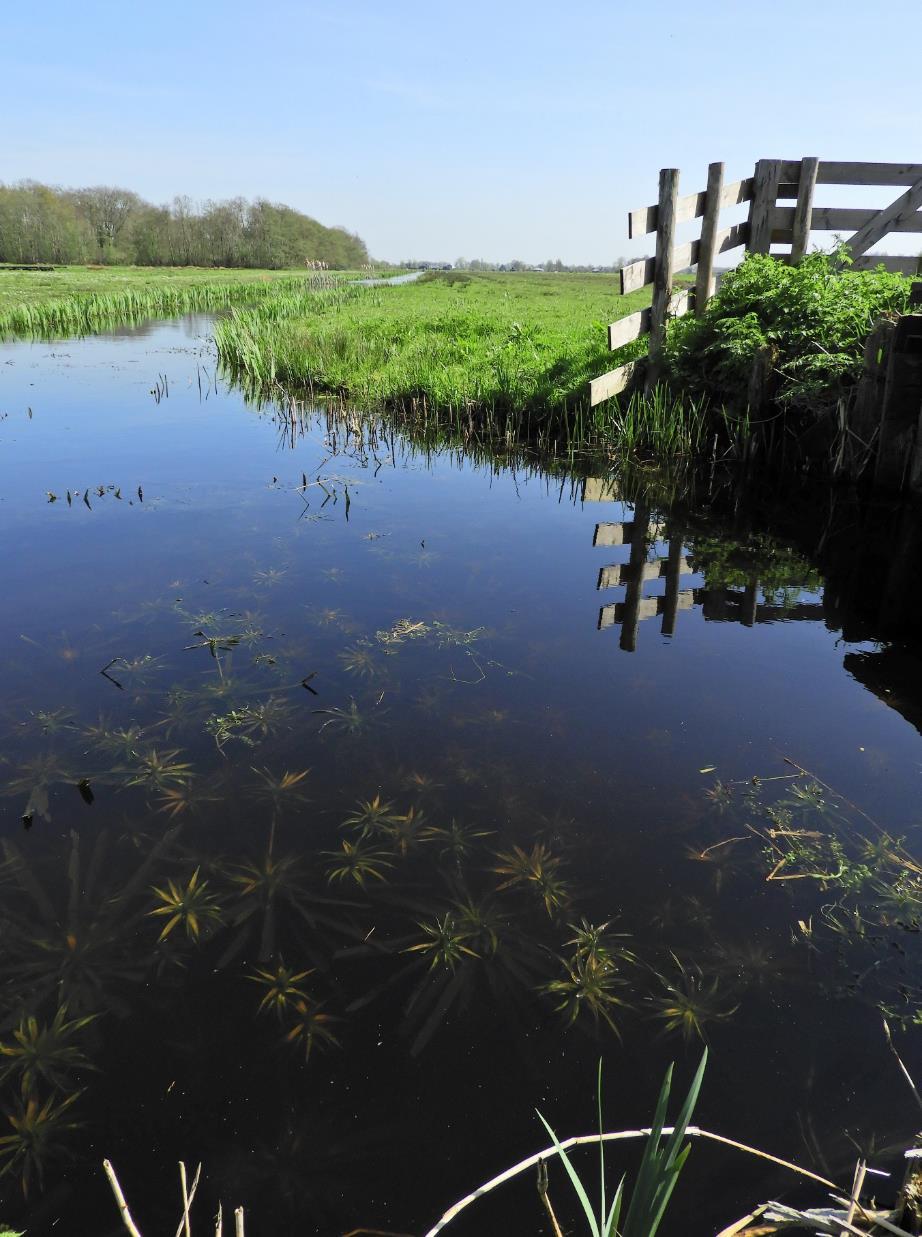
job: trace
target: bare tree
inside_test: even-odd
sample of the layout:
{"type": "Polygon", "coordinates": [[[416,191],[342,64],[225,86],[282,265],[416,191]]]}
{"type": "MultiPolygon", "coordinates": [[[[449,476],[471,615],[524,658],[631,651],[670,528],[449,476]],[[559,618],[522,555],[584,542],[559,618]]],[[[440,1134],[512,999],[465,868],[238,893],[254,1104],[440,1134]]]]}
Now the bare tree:
{"type": "Polygon", "coordinates": [[[71,198],[79,215],[85,219],[94,234],[100,253],[115,247],[130,217],[142,204],[138,195],[130,190],[112,186],[95,186],[72,191],[71,198]]]}

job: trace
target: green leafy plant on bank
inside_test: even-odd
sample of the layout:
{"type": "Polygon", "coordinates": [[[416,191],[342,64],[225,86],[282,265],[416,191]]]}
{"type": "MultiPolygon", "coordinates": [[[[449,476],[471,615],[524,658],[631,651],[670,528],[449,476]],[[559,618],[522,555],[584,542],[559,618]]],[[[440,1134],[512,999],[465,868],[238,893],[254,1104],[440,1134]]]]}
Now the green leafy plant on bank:
{"type": "Polygon", "coordinates": [[[718,405],[745,406],[753,365],[761,358],[776,375],[775,399],[784,406],[832,405],[853,385],[861,371],[864,344],[877,319],[906,311],[911,280],[880,268],[867,271],[851,270],[843,254],[809,253],[799,266],[790,266],[766,255],[751,255],[724,277],[720,288],[700,317],[689,315],[670,323],[666,352],[670,379],[693,394],[709,396],[718,405]]]}

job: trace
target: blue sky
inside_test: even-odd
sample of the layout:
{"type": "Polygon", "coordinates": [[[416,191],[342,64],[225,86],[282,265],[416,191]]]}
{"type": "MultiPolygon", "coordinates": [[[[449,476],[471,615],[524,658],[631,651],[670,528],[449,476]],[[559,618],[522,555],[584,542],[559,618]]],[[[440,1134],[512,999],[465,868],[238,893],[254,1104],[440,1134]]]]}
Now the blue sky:
{"type": "MultiPolygon", "coordinates": [[[[607,262],[645,247],[627,242],[625,212],[654,199],[659,167],[681,167],[685,193],[704,187],[708,161],[724,159],[731,180],[750,173],[757,157],[922,161],[922,107],[917,70],[922,38],[922,2],[891,0],[882,23],[867,3],[787,0],[766,4],[717,0],[609,0],[451,0],[301,0],[158,0],[158,4],[90,0],[25,4],[12,0],[4,15],[0,104],[5,120],[0,156],[0,181],[28,178],[69,185],[117,182],[158,203],[184,192],[199,200],[243,194],[282,201],[360,233],[376,257],[524,259],[607,262]]],[[[891,191],[879,189],[846,198],[850,205],[886,205],[891,191]]],[[[818,193],[820,205],[847,204],[839,193],[818,193]]]]}

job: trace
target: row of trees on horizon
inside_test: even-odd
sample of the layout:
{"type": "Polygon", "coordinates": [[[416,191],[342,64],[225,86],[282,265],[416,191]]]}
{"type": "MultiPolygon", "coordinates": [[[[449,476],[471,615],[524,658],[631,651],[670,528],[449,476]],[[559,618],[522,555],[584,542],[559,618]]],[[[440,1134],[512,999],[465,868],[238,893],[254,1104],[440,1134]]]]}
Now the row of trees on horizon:
{"type": "Polygon", "coordinates": [[[0,262],[19,264],[47,263],[58,264],[100,263],[151,266],[210,266],[278,269],[318,264],[335,269],[353,269],[369,263],[368,252],[362,239],[343,228],[325,226],[293,208],[259,199],[250,202],[242,198],[194,204],[189,197],[177,196],[170,205],[152,205],[130,190],[109,186],[68,189],[28,181],[0,186],[0,262]]]}
{"type": "Polygon", "coordinates": [[[619,256],[611,265],[585,264],[568,264],[559,259],[549,259],[542,263],[531,263],[515,258],[502,263],[480,259],[468,259],[460,256],[452,263],[423,263],[408,259],[402,262],[401,266],[416,267],[423,265],[452,267],[456,270],[477,272],[504,271],[514,272],[535,271],[565,273],[613,272],[620,270],[627,260],[619,256]]]}

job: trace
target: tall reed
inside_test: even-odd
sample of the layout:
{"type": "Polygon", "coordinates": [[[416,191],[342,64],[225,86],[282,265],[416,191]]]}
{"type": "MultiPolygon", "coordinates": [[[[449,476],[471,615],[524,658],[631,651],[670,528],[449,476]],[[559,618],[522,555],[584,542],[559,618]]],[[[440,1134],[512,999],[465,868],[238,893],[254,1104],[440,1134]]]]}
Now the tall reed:
{"type": "Polygon", "coordinates": [[[264,283],[253,281],[187,283],[158,285],[100,293],[77,293],[52,300],[14,305],[0,312],[0,338],[20,337],[45,339],[96,333],[117,325],[132,325],[151,318],[171,316],[198,311],[211,311],[235,305],[268,303],[275,297],[293,297],[308,292],[319,282],[329,283],[329,279],[295,276],[276,279],[264,283]]]}

